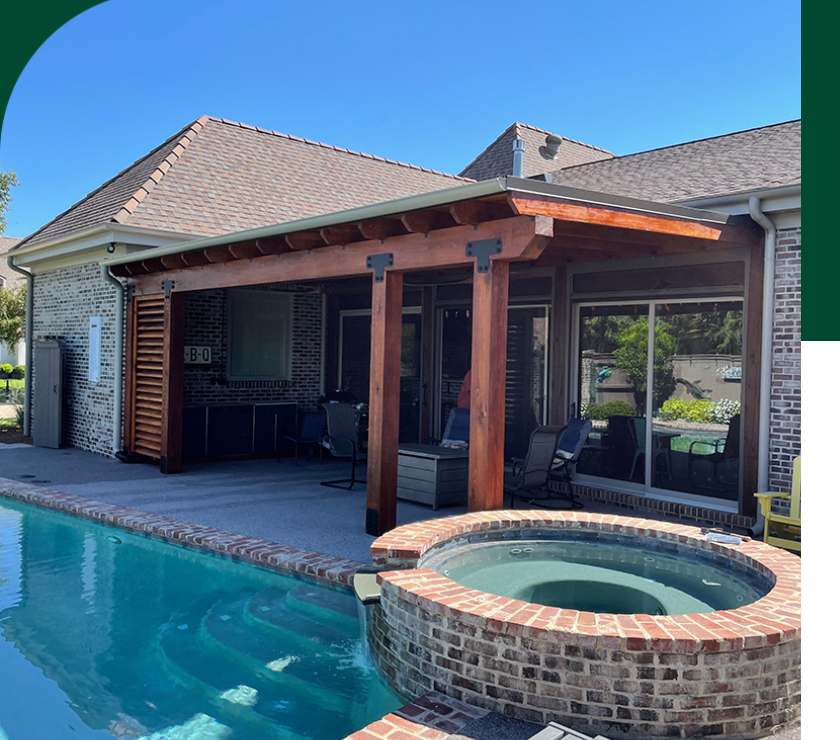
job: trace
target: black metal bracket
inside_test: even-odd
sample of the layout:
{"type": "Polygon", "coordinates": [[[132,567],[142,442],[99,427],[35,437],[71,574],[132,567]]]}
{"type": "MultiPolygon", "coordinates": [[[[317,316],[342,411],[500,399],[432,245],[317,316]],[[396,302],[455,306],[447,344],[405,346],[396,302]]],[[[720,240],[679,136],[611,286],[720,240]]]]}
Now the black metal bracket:
{"type": "Polygon", "coordinates": [[[124,291],[126,303],[131,302],[134,298],[135,290],[135,286],[132,284],[126,285],[124,291]]]}
{"type": "Polygon", "coordinates": [[[165,298],[169,300],[171,292],[173,290],[175,285],[174,281],[169,280],[165,280],[161,282],[161,287],[165,294],[165,298]]]}
{"type": "Polygon", "coordinates": [[[482,273],[489,272],[490,256],[502,253],[502,239],[485,239],[466,243],[466,257],[475,257],[477,260],[477,272],[482,273]]]}
{"type": "Polygon", "coordinates": [[[381,283],[384,279],[384,268],[394,265],[393,253],[379,253],[381,254],[370,255],[366,257],[366,268],[374,270],[374,280],[381,283]]]}

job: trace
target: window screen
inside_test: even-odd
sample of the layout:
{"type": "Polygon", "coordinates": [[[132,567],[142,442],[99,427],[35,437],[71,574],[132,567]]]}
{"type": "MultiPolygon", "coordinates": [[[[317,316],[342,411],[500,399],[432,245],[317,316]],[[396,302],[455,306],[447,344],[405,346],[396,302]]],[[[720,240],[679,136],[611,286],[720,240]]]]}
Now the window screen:
{"type": "Polygon", "coordinates": [[[289,380],[291,373],[291,333],[292,295],[283,293],[255,291],[229,291],[228,378],[232,380],[289,380]]]}

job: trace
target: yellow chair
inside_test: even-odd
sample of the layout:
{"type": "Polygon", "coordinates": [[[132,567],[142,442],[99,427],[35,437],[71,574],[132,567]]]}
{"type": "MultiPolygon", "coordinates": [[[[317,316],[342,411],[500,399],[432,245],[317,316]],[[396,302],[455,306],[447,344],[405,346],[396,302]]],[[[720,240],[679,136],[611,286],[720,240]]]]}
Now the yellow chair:
{"type": "Polygon", "coordinates": [[[801,480],[801,456],[794,458],[791,493],[759,493],[753,494],[759,499],[762,513],[765,519],[764,542],[773,545],[796,552],[801,552],[801,509],[800,502],[801,480]],[[788,499],[790,503],[790,516],[785,516],[771,512],[772,498],[788,499]]]}

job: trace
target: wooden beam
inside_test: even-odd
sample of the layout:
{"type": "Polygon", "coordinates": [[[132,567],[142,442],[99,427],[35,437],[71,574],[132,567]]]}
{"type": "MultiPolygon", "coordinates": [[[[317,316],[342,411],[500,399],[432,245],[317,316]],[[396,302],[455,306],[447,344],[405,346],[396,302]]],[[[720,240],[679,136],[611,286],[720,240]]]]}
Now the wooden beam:
{"type": "Polygon", "coordinates": [[[285,239],[289,247],[293,250],[309,250],[324,247],[325,243],[321,236],[320,232],[298,232],[300,233],[286,235],[285,239]]]}
{"type": "MultiPolygon", "coordinates": [[[[151,275],[138,276],[130,279],[138,294],[161,293],[161,279],[174,280],[176,292],[237,287],[275,282],[327,279],[369,275],[366,257],[383,252],[383,245],[377,240],[304,251],[297,251],[222,264],[207,264],[203,267],[184,268],[151,275]]],[[[422,233],[392,237],[386,248],[394,253],[394,265],[385,271],[416,271],[469,265],[472,260],[466,256],[465,248],[468,241],[496,238],[502,239],[502,254],[492,256],[491,261],[528,260],[551,239],[553,224],[550,218],[524,216],[480,224],[476,227],[462,226],[434,231],[427,237],[422,233]]]]}
{"type": "Polygon", "coordinates": [[[450,212],[428,210],[410,212],[402,215],[401,219],[404,226],[407,231],[413,233],[422,233],[426,234],[437,229],[448,228],[457,225],[450,212]]]}
{"type": "Polygon", "coordinates": [[[510,206],[504,202],[474,201],[464,201],[450,206],[450,214],[457,224],[466,225],[475,225],[487,221],[509,218],[514,214],[510,206]]]}
{"type": "Polygon", "coordinates": [[[161,446],[160,468],[162,473],[181,473],[182,451],[183,379],[186,294],[173,292],[164,303],[163,372],[163,384],[161,446]]]}
{"type": "Polygon", "coordinates": [[[566,202],[542,196],[519,197],[515,194],[509,194],[508,199],[514,211],[521,215],[531,215],[542,214],[557,220],[597,226],[614,227],[638,231],[697,238],[710,241],[732,242],[741,246],[750,246],[754,239],[754,229],[726,224],[715,224],[631,211],[624,211],[603,207],[566,202]]]}
{"type": "Polygon", "coordinates": [[[233,261],[235,259],[229,245],[222,245],[224,246],[210,247],[203,250],[204,255],[210,263],[225,263],[233,261]]]}
{"type": "Polygon", "coordinates": [[[148,273],[160,272],[166,269],[163,262],[160,258],[153,258],[149,259],[144,259],[141,264],[142,264],[144,270],[148,273]]]}
{"type": "Polygon", "coordinates": [[[135,274],[132,270],[132,265],[115,265],[110,268],[111,273],[116,277],[129,277],[135,274]]]}
{"type": "Polygon", "coordinates": [[[382,282],[374,280],[372,294],[370,384],[368,450],[366,533],[378,537],[396,527],[399,419],[400,373],[403,278],[403,273],[385,272],[382,282]]]}
{"type": "Polygon", "coordinates": [[[359,231],[365,239],[382,241],[389,238],[408,233],[401,220],[394,218],[381,218],[364,221],[357,224],[359,231]]]}
{"type": "Polygon", "coordinates": [[[255,239],[254,241],[244,242],[240,242],[235,244],[231,244],[229,248],[231,253],[235,259],[251,259],[262,255],[263,253],[259,248],[255,239]]]}
{"type": "Polygon", "coordinates": [[[345,245],[364,240],[356,224],[343,225],[323,228],[320,231],[321,236],[326,245],[330,246],[335,245],[345,245]]]}
{"type": "Polygon", "coordinates": [[[470,429],[468,495],[468,507],[470,512],[501,509],[503,505],[505,402],[509,276],[509,262],[491,261],[489,272],[479,274],[477,262],[473,285],[470,429]]]}

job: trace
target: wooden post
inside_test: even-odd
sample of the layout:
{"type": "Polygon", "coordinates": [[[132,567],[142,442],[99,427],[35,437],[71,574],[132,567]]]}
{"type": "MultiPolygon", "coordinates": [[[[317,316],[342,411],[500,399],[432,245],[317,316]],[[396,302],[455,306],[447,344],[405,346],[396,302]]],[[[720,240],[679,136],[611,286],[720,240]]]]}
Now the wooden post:
{"type": "Polygon", "coordinates": [[[509,278],[509,262],[491,260],[489,270],[483,273],[478,272],[477,261],[474,274],[472,313],[472,345],[468,503],[469,512],[499,509],[503,507],[505,397],[509,278]]]}
{"type": "Polygon", "coordinates": [[[183,380],[185,316],[186,293],[172,292],[164,303],[163,373],[161,448],[160,468],[162,473],[181,473],[182,449],[183,380]]]}
{"type": "Polygon", "coordinates": [[[370,385],[368,451],[366,533],[378,537],[396,527],[399,420],[399,407],[403,280],[403,274],[385,271],[381,283],[374,278],[372,294],[370,385]]]}

